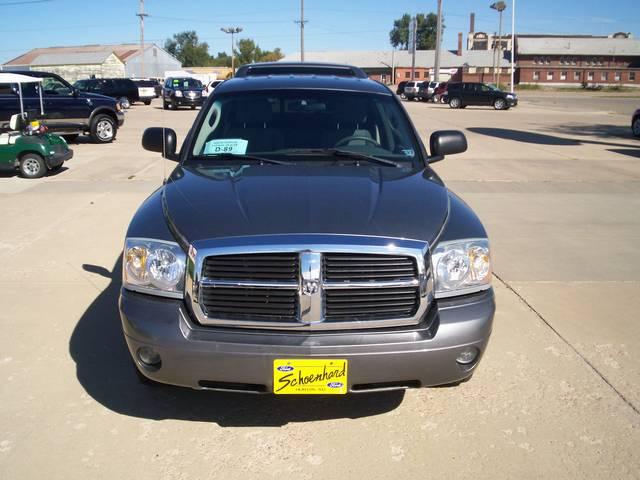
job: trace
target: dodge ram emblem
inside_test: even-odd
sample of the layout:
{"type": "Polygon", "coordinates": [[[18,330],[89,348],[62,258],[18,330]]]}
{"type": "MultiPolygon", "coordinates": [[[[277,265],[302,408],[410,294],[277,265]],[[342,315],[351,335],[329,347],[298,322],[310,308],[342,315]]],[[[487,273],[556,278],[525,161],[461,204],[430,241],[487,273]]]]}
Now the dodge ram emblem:
{"type": "Polygon", "coordinates": [[[309,280],[307,281],[303,281],[302,288],[302,294],[307,296],[311,296],[317,293],[319,289],[319,284],[317,281],[309,280]]]}

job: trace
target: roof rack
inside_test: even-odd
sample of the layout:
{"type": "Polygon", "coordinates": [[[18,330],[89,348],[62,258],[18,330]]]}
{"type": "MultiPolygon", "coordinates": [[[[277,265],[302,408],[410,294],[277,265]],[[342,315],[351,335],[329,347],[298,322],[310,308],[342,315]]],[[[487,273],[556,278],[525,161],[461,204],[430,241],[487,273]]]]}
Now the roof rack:
{"type": "Polygon", "coordinates": [[[353,66],[338,64],[303,62],[268,62],[243,65],[236,72],[236,77],[264,76],[275,75],[323,75],[345,77],[368,78],[365,72],[360,68],[353,66]]]}

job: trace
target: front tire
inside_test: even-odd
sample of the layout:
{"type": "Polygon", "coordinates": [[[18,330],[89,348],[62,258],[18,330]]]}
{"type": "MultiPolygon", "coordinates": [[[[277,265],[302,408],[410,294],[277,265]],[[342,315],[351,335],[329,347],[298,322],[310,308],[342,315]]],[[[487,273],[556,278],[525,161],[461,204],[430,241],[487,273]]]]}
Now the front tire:
{"type": "Polygon", "coordinates": [[[494,101],[494,108],[497,110],[502,110],[506,109],[506,101],[503,99],[499,98],[494,101]]]}
{"type": "Polygon", "coordinates": [[[192,105],[190,106],[191,110],[195,110],[196,108],[196,106],[194,105],[192,105]]]}
{"type": "Polygon", "coordinates": [[[457,97],[453,97],[449,100],[449,104],[450,108],[455,109],[461,108],[462,104],[461,99],[457,97]]]}
{"type": "Polygon", "coordinates": [[[47,173],[47,168],[44,159],[40,155],[33,153],[28,153],[23,156],[20,161],[19,168],[20,174],[25,178],[34,179],[43,177],[47,173]]]}
{"type": "Polygon", "coordinates": [[[632,124],[632,132],[635,137],[640,138],[640,117],[636,117],[638,118],[635,118],[632,124]]]}
{"type": "Polygon", "coordinates": [[[90,135],[94,143],[110,143],[115,139],[117,128],[115,120],[108,115],[104,114],[99,114],[92,120],[90,128],[90,135]]]}
{"type": "Polygon", "coordinates": [[[151,100],[146,100],[145,102],[144,100],[144,105],[148,106],[149,105],[151,104],[151,100]]]}

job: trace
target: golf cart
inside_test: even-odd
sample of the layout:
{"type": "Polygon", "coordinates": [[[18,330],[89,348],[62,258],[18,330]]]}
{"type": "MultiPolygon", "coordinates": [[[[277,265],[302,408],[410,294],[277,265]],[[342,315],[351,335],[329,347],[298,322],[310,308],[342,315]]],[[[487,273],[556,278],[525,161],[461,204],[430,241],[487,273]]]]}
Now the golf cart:
{"type": "MultiPolygon", "coordinates": [[[[21,175],[26,178],[39,178],[45,175],[48,170],[54,171],[60,169],[65,161],[73,157],[73,152],[68,146],[65,140],[58,135],[46,133],[46,126],[40,124],[37,118],[29,119],[30,113],[25,111],[22,92],[22,85],[28,83],[41,83],[43,79],[39,78],[10,73],[0,73],[0,84],[17,84],[17,88],[20,102],[20,112],[11,116],[9,127],[9,131],[0,132],[0,170],[11,170],[19,169],[21,175]]],[[[42,89],[38,87],[40,118],[44,117],[42,89]]]]}

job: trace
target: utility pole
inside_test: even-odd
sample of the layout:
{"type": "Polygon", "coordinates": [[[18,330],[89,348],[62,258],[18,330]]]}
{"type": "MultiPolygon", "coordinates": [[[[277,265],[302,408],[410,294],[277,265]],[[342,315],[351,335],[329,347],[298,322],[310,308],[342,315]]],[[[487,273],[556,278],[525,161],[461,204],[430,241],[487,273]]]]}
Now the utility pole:
{"type": "Polygon", "coordinates": [[[416,47],[417,41],[416,37],[417,31],[417,17],[414,16],[410,22],[409,43],[409,48],[411,52],[412,56],[411,69],[411,81],[415,80],[415,65],[416,47]]]}
{"type": "Polygon", "coordinates": [[[440,59],[441,40],[442,26],[442,0],[438,0],[437,5],[437,20],[436,43],[434,65],[434,78],[429,80],[437,82],[439,81],[440,59]]]}
{"type": "Polygon", "coordinates": [[[140,11],[136,14],[140,19],[140,77],[144,78],[145,74],[144,69],[144,18],[148,16],[144,11],[144,0],[140,0],[140,11]]]}
{"type": "Polygon", "coordinates": [[[300,15],[300,20],[294,22],[300,24],[300,58],[301,62],[304,62],[304,27],[307,22],[304,18],[304,0],[301,0],[300,12],[301,16],[300,15]]]}
{"type": "Polygon", "coordinates": [[[515,59],[515,0],[512,0],[512,23],[511,46],[511,68],[510,72],[511,78],[510,77],[511,93],[513,94],[515,89],[514,84],[515,59]]]}
{"type": "Polygon", "coordinates": [[[240,33],[243,29],[242,27],[228,27],[219,29],[224,33],[231,34],[231,48],[232,64],[231,69],[232,67],[232,76],[235,76],[235,54],[234,49],[235,47],[234,36],[236,33],[240,33]]]}
{"type": "MultiPolygon", "coordinates": [[[[502,12],[506,9],[506,5],[504,1],[499,1],[490,5],[490,8],[499,11],[499,27],[498,40],[496,43],[494,40],[494,59],[496,55],[496,49],[501,55],[502,49],[502,41],[501,37],[502,31],[502,12]]],[[[498,55],[497,64],[498,71],[496,76],[496,71],[494,65],[494,82],[499,88],[499,83],[501,67],[501,60],[500,55],[498,55]]]]}

